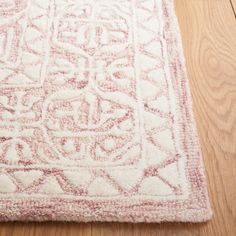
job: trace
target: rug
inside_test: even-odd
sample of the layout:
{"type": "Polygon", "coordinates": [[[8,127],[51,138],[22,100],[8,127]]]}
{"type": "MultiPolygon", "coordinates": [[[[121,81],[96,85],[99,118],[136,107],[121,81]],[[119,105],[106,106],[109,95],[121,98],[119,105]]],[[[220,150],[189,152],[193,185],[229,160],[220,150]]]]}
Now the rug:
{"type": "Polygon", "coordinates": [[[184,59],[179,31],[172,0],[1,0],[0,5],[0,221],[45,221],[49,220],[72,221],[84,221],[156,222],[169,221],[196,222],[206,221],[211,218],[211,210],[208,197],[202,159],[192,109],[191,96],[187,79],[184,59]]]}

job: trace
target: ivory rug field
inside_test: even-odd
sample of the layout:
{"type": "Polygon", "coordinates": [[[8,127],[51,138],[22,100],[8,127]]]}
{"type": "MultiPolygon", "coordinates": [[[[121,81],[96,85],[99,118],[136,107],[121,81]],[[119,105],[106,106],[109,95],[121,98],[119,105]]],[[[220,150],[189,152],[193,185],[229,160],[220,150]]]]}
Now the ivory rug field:
{"type": "Polygon", "coordinates": [[[199,222],[208,220],[211,215],[200,148],[198,142],[180,37],[172,0],[0,0],[0,217],[1,221],[20,220],[107,221],[154,222],[169,221],[199,222]]]}

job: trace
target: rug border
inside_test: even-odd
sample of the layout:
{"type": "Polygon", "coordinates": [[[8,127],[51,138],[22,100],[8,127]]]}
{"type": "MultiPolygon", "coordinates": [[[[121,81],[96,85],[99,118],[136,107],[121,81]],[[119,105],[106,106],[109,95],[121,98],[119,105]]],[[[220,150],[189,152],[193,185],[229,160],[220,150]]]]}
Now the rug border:
{"type": "Polygon", "coordinates": [[[212,216],[212,211],[210,206],[201,151],[198,138],[194,116],[192,109],[192,100],[188,81],[180,31],[174,8],[174,4],[173,0],[162,0],[163,11],[165,15],[165,34],[169,48],[172,48],[168,51],[170,70],[178,88],[180,102],[183,103],[181,112],[183,120],[182,124],[185,134],[187,131],[188,137],[183,135],[183,141],[186,142],[187,163],[186,174],[191,186],[188,200],[168,200],[164,201],[132,200],[123,201],[109,200],[67,200],[59,198],[42,198],[38,199],[29,197],[15,199],[14,195],[0,199],[0,221],[47,221],[51,220],[60,221],[70,221],[85,222],[96,221],[137,222],[161,222],[165,221],[172,222],[176,221],[181,222],[201,222],[209,220],[212,216]]]}

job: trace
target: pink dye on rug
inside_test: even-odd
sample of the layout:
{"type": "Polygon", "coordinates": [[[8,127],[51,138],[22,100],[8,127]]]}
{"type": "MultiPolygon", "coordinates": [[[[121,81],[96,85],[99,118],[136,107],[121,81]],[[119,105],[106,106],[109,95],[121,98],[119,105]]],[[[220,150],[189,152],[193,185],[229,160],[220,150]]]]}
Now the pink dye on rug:
{"type": "Polygon", "coordinates": [[[212,217],[207,192],[201,155],[196,132],[180,37],[172,0],[43,0],[2,0],[0,6],[0,221],[17,220],[110,221],[152,222],[171,221],[185,221],[198,222],[207,220],[212,217]]]}

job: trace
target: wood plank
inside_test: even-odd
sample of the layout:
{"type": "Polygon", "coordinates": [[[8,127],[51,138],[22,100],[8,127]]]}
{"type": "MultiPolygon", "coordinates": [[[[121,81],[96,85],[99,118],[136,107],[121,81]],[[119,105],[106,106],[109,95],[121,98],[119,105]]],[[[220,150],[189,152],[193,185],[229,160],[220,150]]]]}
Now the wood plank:
{"type": "Polygon", "coordinates": [[[209,184],[210,195],[214,212],[214,217],[212,221],[202,224],[133,224],[99,223],[87,224],[65,223],[0,223],[0,236],[35,236],[44,235],[51,236],[55,235],[60,236],[64,235],[75,236],[81,235],[85,236],[89,235],[100,236],[112,235],[142,236],[175,235],[186,236],[190,235],[217,236],[232,236],[236,235],[236,190],[235,186],[236,180],[236,81],[236,23],[229,0],[175,0],[177,13],[181,28],[186,59],[194,105],[194,110],[196,115],[197,123],[209,184]]]}
{"type": "Polygon", "coordinates": [[[126,236],[132,235],[133,229],[133,224],[127,223],[93,223],[92,226],[92,236],[113,236],[128,235],[126,236]]]}
{"type": "Polygon", "coordinates": [[[19,223],[12,222],[14,223],[1,223],[0,226],[0,236],[90,236],[91,234],[91,223],[72,223],[54,222],[32,223],[25,223],[17,222],[19,223]]]}

